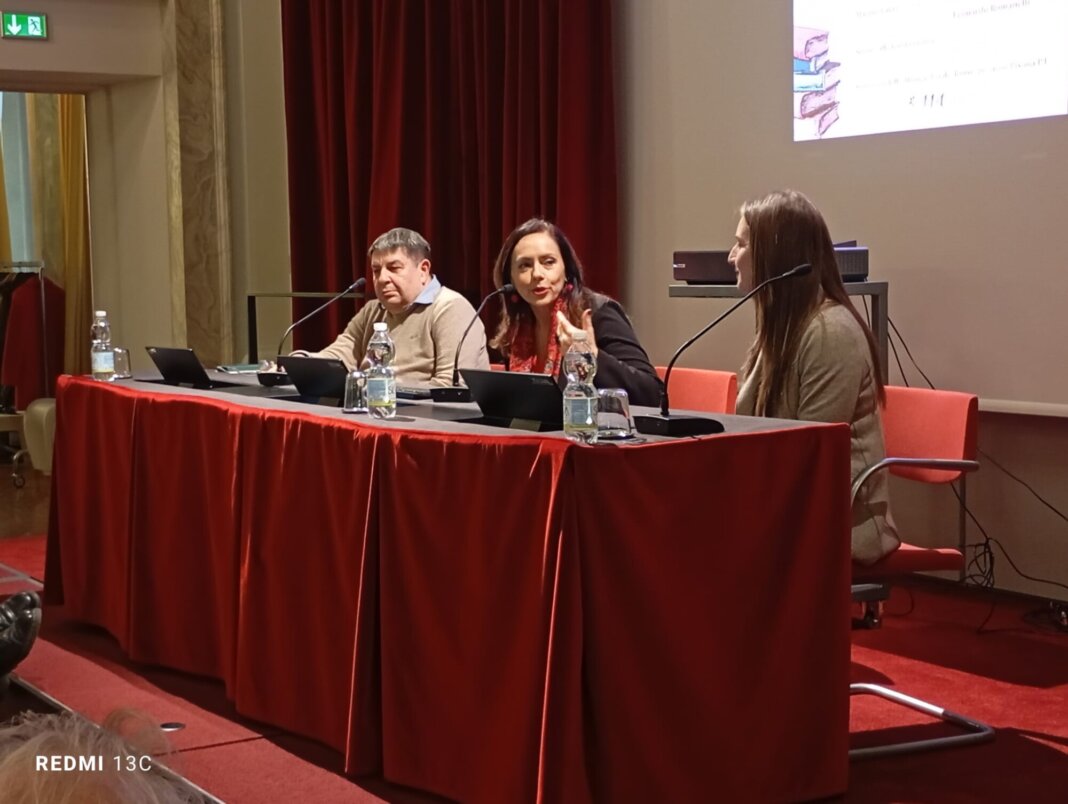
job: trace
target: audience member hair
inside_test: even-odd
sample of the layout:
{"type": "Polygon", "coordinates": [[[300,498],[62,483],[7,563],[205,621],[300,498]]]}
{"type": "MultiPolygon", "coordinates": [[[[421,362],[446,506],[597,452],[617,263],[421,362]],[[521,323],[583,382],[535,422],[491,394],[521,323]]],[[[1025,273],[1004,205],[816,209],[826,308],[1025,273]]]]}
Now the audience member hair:
{"type": "Polygon", "coordinates": [[[202,795],[153,763],[152,770],[139,769],[141,757],[169,751],[168,741],[157,725],[145,716],[130,710],[118,710],[107,718],[101,728],[75,713],[45,714],[26,712],[0,728],[0,798],[7,804],[105,804],[198,804],[206,800],[202,795]],[[43,770],[38,767],[39,757],[48,760],[53,757],[99,758],[99,762],[90,768],[67,770],[43,770]]]}

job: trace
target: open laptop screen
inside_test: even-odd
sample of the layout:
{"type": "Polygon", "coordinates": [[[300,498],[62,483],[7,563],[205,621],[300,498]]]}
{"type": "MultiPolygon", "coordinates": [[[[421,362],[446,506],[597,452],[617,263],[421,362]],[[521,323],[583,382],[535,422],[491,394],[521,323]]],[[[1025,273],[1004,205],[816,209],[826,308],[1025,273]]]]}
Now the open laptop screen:
{"type": "Polygon", "coordinates": [[[544,374],[484,370],[463,368],[459,371],[485,417],[496,419],[533,421],[562,428],[562,392],[554,377],[544,374]]]}
{"type": "Polygon", "coordinates": [[[211,381],[192,348],[147,346],[146,350],[162,376],[165,384],[205,389],[231,387],[230,383],[211,381]]]}
{"type": "Polygon", "coordinates": [[[296,388],[302,398],[319,400],[324,404],[340,404],[344,397],[344,389],[347,371],[343,362],[339,359],[299,356],[280,356],[278,361],[288,375],[290,381],[296,388]]]}

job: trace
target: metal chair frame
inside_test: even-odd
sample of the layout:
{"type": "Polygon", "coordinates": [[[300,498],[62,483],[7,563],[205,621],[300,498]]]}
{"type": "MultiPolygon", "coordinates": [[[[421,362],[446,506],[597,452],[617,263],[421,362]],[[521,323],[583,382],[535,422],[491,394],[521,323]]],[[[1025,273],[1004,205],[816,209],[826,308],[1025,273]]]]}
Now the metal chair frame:
{"type": "MultiPolygon", "coordinates": [[[[969,745],[988,741],[994,739],[994,729],[987,724],[882,685],[867,683],[852,683],[850,687],[850,695],[874,695],[920,712],[962,729],[964,733],[922,740],[902,741],[884,745],[853,749],[848,753],[851,761],[969,745]]],[[[861,472],[853,482],[851,501],[855,500],[865,483],[875,474],[896,466],[968,472],[979,469],[978,461],[967,460],[888,457],[861,472]]],[[[875,628],[881,624],[883,603],[889,595],[889,583],[866,582],[852,585],[852,599],[862,604],[864,612],[861,622],[862,627],[875,628]]],[[[961,549],[961,563],[963,567],[964,524],[962,507],[960,541],[961,549]]]]}

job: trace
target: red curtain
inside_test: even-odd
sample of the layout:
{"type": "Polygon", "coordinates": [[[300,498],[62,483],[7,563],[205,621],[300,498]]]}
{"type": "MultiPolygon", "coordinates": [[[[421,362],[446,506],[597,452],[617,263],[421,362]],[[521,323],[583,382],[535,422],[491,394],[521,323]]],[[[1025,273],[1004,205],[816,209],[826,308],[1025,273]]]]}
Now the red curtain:
{"type": "MultiPolygon", "coordinates": [[[[366,271],[365,251],[374,237],[396,225],[419,230],[432,244],[434,269],[443,283],[476,300],[492,288],[491,265],[507,232],[536,214],[557,222],[570,237],[586,267],[588,285],[613,296],[618,294],[617,176],[612,41],[612,0],[282,0],[293,290],[318,291],[339,289],[366,271]]],[[[317,349],[332,339],[354,311],[340,304],[295,332],[299,345],[317,349]]],[[[294,316],[311,310],[315,303],[297,301],[294,316]]]]}
{"type": "Polygon", "coordinates": [[[33,276],[23,282],[11,293],[0,362],[0,384],[15,386],[15,408],[22,411],[36,398],[54,396],[56,379],[64,370],[65,291],[48,278],[44,277],[44,313],[46,320],[42,321],[40,278],[33,276]],[[42,355],[43,349],[47,350],[47,377],[43,376],[44,366],[42,355]]]}

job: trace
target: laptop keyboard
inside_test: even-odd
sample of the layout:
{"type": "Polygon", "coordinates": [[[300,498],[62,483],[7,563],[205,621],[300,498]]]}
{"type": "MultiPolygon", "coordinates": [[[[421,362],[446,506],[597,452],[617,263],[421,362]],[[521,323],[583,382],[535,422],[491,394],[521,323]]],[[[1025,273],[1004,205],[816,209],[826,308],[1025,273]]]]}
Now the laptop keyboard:
{"type": "Polygon", "coordinates": [[[430,399],[431,395],[430,390],[426,388],[414,387],[407,387],[397,386],[397,395],[398,399],[407,399],[411,400],[430,399]]]}

